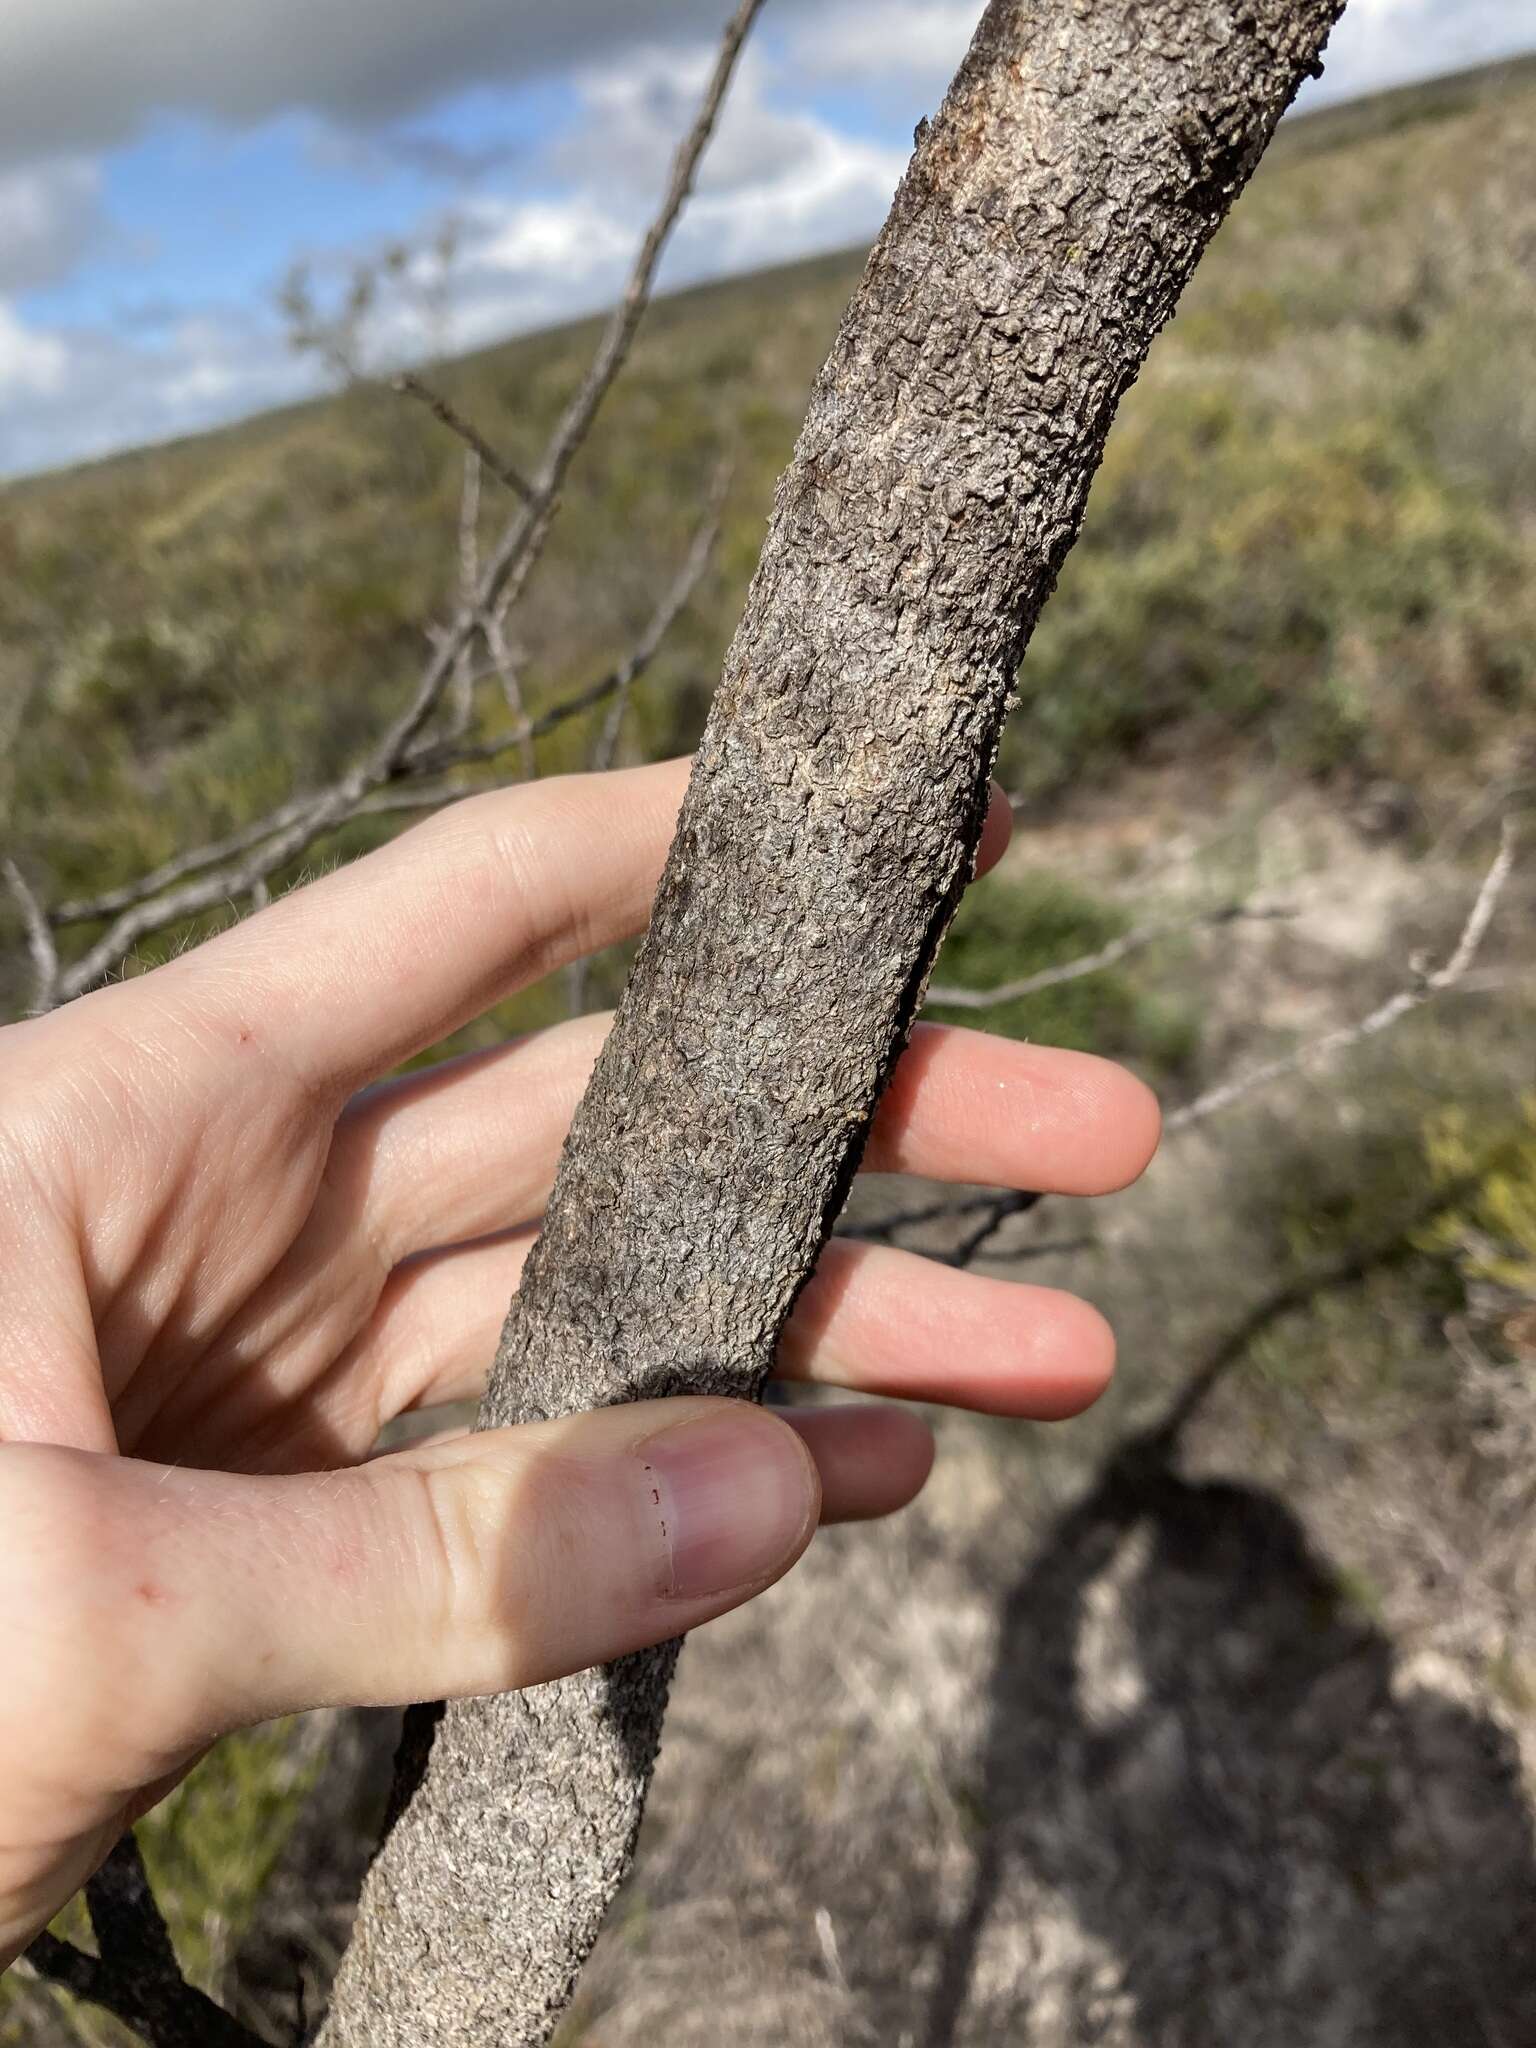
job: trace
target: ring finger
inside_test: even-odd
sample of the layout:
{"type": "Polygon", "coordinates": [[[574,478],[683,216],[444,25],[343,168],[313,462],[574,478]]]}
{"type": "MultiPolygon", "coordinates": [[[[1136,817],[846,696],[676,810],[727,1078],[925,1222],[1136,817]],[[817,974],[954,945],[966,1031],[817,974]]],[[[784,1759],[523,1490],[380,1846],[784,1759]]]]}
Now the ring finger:
{"type": "MultiPolygon", "coordinates": [[[[781,1378],[1025,1419],[1056,1420],[1078,1413],[1102,1393],[1113,1369],[1114,1341],[1106,1321],[1091,1305],[1064,1291],[957,1271],[905,1251],[835,1240],[826,1248],[781,1340],[776,1369],[781,1378]]],[[[335,1370],[338,1400],[360,1377],[373,1384],[380,1422],[411,1410],[479,1397],[510,1300],[536,1233],[531,1230],[419,1257],[395,1271],[373,1320],[335,1370]]]]}

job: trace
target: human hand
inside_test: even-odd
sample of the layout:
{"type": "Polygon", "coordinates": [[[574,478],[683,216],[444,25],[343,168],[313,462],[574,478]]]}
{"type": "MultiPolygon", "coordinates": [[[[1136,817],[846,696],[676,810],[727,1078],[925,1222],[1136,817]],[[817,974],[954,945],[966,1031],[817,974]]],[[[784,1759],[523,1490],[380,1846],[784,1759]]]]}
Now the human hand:
{"type": "MultiPolygon", "coordinates": [[[[321,1704],[389,1704],[522,1687],[678,1634],[746,1600],[784,1573],[822,1520],[885,1514],[918,1492],[932,1457],[927,1425],[900,1407],[805,1410],[784,1421],[743,1403],[660,1401],[369,1456],[384,1423],[479,1391],[573,1111],[608,1024],[593,1017],[383,1085],[376,1078],[554,967],[643,926],[683,790],[686,763],[571,779],[471,799],[156,971],[0,1033],[0,1612],[8,1675],[0,1700],[0,1967],[12,1958],[220,1731],[321,1704]]],[[[1113,1343],[1099,1315],[1069,1295],[957,1272],[896,1250],[832,1243],[781,1344],[780,1376],[1042,1420],[1077,1412],[1107,1383],[1113,1343]]],[[[1158,1112],[1142,1085],[1107,1061],[923,1026],[887,1089],[864,1162],[870,1169],[1090,1195],[1125,1185],[1151,1157],[1158,1112]]],[[[983,858],[1001,852],[1007,813],[995,807],[983,858]]]]}

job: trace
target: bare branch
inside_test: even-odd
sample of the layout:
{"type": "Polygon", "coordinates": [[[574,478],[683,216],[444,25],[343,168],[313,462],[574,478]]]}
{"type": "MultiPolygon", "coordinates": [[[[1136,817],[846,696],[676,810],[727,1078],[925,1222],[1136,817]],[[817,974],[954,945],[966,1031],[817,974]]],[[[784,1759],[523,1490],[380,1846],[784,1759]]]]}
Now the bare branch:
{"type": "Polygon", "coordinates": [[[452,632],[471,634],[480,618],[504,618],[543,549],[562,485],[630,351],[652,296],[659,262],[691,192],[699,164],[712,137],[745,42],[764,0],[741,0],[722,34],[717,59],[694,121],[676,153],[661,203],[645,236],[622,295],[613,310],[586,375],[555,428],[539,466],[531,500],[503,532],[485,572],[473,618],[462,613],[452,632]]]}
{"type": "MultiPolygon", "coordinates": [[[[856,1242],[898,1244],[906,1231],[937,1222],[957,1222],[972,1217],[987,1220],[988,1235],[1010,1216],[1031,1211],[1044,1197],[990,1190],[957,1200],[942,1200],[860,1223],[839,1226],[837,1234],[856,1242]]],[[[1098,1241],[1089,1234],[1070,1239],[1041,1240],[1007,1251],[1011,1264],[1053,1256],[1068,1255],[1091,1248],[1098,1241]]],[[[938,1252],[927,1246],[926,1254],[940,1263],[968,1265],[978,1252],[938,1252]]]]}
{"type": "Polygon", "coordinates": [[[543,459],[537,486],[538,499],[546,502],[559,490],[573,458],[588,435],[605,398],[626,359],[651,298],[660,259],[693,188],[698,167],[713,134],[743,47],[764,0],[741,0],[723,34],[716,62],[692,127],[675,154],[661,204],[644,239],[624,291],[611,316],[587,374],[558,425],[543,459]]]}
{"type": "MultiPolygon", "coordinates": [[[[731,475],[731,464],[721,463],[709,492],[707,517],[695,536],[690,552],[658,612],[657,619],[662,622],[654,640],[658,647],[670,624],[686,604],[706,568],[717,539],[731,475]]],[[[589,767],[592,772],[607,772],[613,765],[632,689],[642,670],[635,668],[619,677],[590,756],[589,767]]],[[[570,964],[567,974],[568,1005],[573,1016],[583,1009],[591,970],[591,955],[583,954],[570,964]]]]}
{"type": "MultiPolygon", "coordinates": [[[[653,291],[658,263],[685,204],[761,0],[742,0],[727,26],[697,117],[674,158],[666,191],[586,376],[555,428],[528,499],[499,538],[471,602],[461,604],[451,625],[438,637],[410,700],[370,753],[311,801],[296,800],[224,843],[233,858],[201,852],[166,865],[185,886],[124,902],[94,946],[58,978],[53,1000],[70,1000],[110,973],[143,937],[249,891],[320,836],[355,813],[363,799],[400,774],[431,773],[495,756],[552,728],[547,715],[491,746],[446,754],[421,736],[459,666],[462,651],[493,617],[500,623],[525,586],[552,525],[560,488],[626,358],[653,291]]],[[[630,685],[653,656],[660,636],[648,634],[634,656],[561,714],[569,716],[630,685]]]]}
{"type": "Polygon", "coordinates": [[[57,950],[48,919],[41,903],[15,861],[7,856],[0,864],[0,870],[18,906],[24,925],[28,950],[34,972],[31,1009],[40,1013],[53,1007],[59,975],[57,950]]]}
{"type": "MultiPolygon", "coordinates": [[[[479,524],[483,462],[477,453],[469,449],[464,458],[459,520],[460,603],[472,604],[479,579],[479,524]]],[[[473,643],[466,640],[459,648],[452,679],[450,733],[458,738],[467,730],[473,713],[475,680],[472,663],[473,643]]]]}
{"type": "MultiPolygon", "coordinates": [[[[482,620],[483,633],[507,707],[522,728],[527,726],[528,718],[522,687],[521,661],[508,638],[503,617],[498,611],[491,611],[482,620]]],[[[525,780],[533,780],[537,773],[537,762],[532,736],[525,731],[520,744],[522,774],[525,780]]]]}
{"type": "Polygon", "coordinates": [[[402,372],[392,379],[392,389],[421,403],[443,425],[463,442],[467,449],[484,468],[525,504],[532,502],[535,494],[534,487],[513,464],[496,450],[474,424],[443,395],[414,372],[402,372]]]}
{"type": "MultiPolygon", "coordinates": [[[[510,731],[483,742],[455,743],[451,737],[417,744],[416,710],[429,711],[417,699],[373,752],[327,789],[289,802],[263,820],[211,847],[184,855],[156,872],[183,883],[147,896],[142,882],[94,947],[57,976],[52,1001],[68,1001],[113,971],[143,937],[245,895],[336,826],[366,812],[432,808],[468,791],[451,790],[422,799],[402,797],[387,785],[492,762],[514,747],[526,751],[534,741],[632,685],[647,668],[698,585],[719,533],[719,514],[716,508],[696,535],[683,564],[633,649],[613,670],[510,731]],[[215,864],[227,852],[235,857],[215,864]]],[[[66,905],[73,919],[91,905],[66,905]]]]}
{"type": "Polygon", "coordinates": [[[1166,1118],[1164,1129],[1171,1134],[1222,1111],[1248,1095],[1298,1070],[1383,1032],[1437,996],[1460,985],[1474,963],[1514,863],[1515,838],[1512,822],[1506,818],[1501,827],[1499,850],[1483,880],[1452,954],[1441,968],[1431,973],[1417,973],[1411,982],[1360,1020],[1330,1031],[1257,1068],[1212,1087],[1166,1118]]]}
{"type": "Polygon", "coordinates": [[[135,1839],[130,1832],[120,1840],[101,1869],[86,1885],[87,1902],[100,1954],[94,1957],[45,1931],[28,1948],[25,1958],[39,1976],[106,2010],[143,2036],[152,2048],[264,2048],[259,2038],[183,1977],[168,1930],[154,1898],[135,1839]]]}
{"type": "Polygon", "coordinates": [[[250,850],[308,813],[319,799],[313,792],[291,799],[258,820],[218,840],[186,850],[129,883],[90,898],[68,899],[47,913],[54,929],[109,918],[153,897],[174,884],[210,866],[250,850]]]}
{"type": "MultiPolygon", "coordinates": [[[[1164,1119],[1164,1133],[1171,1135],[1218,1114],[1254,1092],[1312,1063],[1386,1030],[1441,993],[1479,985],[1469,976],[1514,863],[1514,834],[1510,819],[1502,825],[1499,851],[1483,879],[1452,953],[1440,970],[1423,974],[1354,1024],[1339,1027],[1250,1072],[1219,1083],[1164,1119]]],[[[982,1256],[1005,1221],[1039,1199],[1004,1190],[960,1204],[942,1205],[891,1220],[888,1229],[980,1213],[977,1223],[948,1262],[964,1266],[982,1256]]],[[[851,1233],[875,1236],[874,1230],[851,1233]]]]}
{"type": "Polygon", "coordinates": [[[1156,921],[1135,928],[1085,956],[988,989],[975,990],[947,984],[930,988],[926,999],[930,1006],[978,1010],[1027,998],[1057,986],[1100,972],[1161,938],[1242,921],[1270,921],[1288,918],[1295,914],[1287,907],[1254,907],[1238,903],[1225,905],[1194,918],[1156,921]]]}

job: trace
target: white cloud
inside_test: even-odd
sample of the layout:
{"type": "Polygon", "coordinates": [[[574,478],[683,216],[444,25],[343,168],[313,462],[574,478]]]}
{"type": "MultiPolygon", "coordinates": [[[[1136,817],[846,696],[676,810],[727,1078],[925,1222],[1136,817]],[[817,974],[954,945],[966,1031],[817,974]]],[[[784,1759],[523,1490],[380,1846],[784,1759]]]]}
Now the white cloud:
{"type": "Polygon", "coordinates": [[[314,385],[314,372],[285,352],[280,339],[257,320],[211,313],[179,321],[153,344],[93,329],[44,330],[31,325],[0,301],[0,475],[16,474],[183,434],[298,397],[314,385]]]}
{"type": "MultiPolygon", "coordinates": [[[[17,167],[0,173],[0,475],[184,432],[300,394],[315,374],[286,354],[263,309],[210,311],[144,333],[42,328],[21,316],[16,296],[66,270],[99,229],[99,176],[84,148],[128,133],[151,107],[176,105],[236,123],[303,101],[331,115],[330,135],[423,105],[448,85],[565,63],[582,112],[566,137],[519,162],[533,191],[472,202],[453,322],[453,344],[465,347],[597,308],[619,285],[711,58],[712,35],[730,0],[550,0],[258,0],[1,0],[0,152],[17,167]]],[[[906,128],[938,98],[980,13],[981,0],[822,0],[774,0],[779,39],[751,50],[667,263],[672,285],[859,241],[876,229],[907,155],[906,128]],[[882,142],[807,103],[823,87],[860,94],[880,108],[882,142]]],[[[1536,40],[1529,0],[1352,0],[1315,96],[1333,97],[1488,58],[1536,40]]],[[[379,340],[382,351],[405,356],[427,345],[420,310],[400,307],[379,340]]]]}
{"type": "MultiPolygon", "coordinates": [[[[543,167],[554,189],[535,198],[478,197],[463,210],[463,241],[451,315],[452,346],[467,347],[596,309],[611,300],[630,264],[710,59],[706,46],[680,56],[650,49],[628,64],[584,70],[576,81],[584,112],[570,144],[555,148],[543,167]]],[[[297,395],[315,374],[292,360],[260,309],[244,317],[226,311],[182,318],[150,338],[83,330],[52,333],[27,327],[11,312],[0,330],[0,474],[189,431],[297,395]]],[[[873,233],[883,215],[907,153],[841,133],[831,122],[774,103],[775,74],[764,60],[747,64],[669,255],[666,276],[673,285],[846,244],[873,233]]],[[[423,292],[389,302],[368,336],[367,357],[376,366],[422,353],[434,342],[423,292]]]]}
{"type": "Polygon", "coordinates": [[[794,124],[796,146],[777,161],[772,173],[723,189],[704,185],[679,235],[678,266],[699,277],[713,270],[756,267],[870,238],[882,221],[907,160],[907,150],[885,148],[847,136],[825,124],[805,121],[794,124]]]}
{"type": "Polygon", "coordinates": [[[68,367],[68,350],[57,336],[37,332],[22,324],[12,309],[0,301],[0,404],[54,396],[66,386],[68,367]]]}
{"type": "Polygon", "coordinates": [[[486,205],[470,221],[479,228],[476,262],[479,267],[521,278],[569,278],[579,283],[630,252],[631,238],[613,217],[601,209],[594,198],[585,195],[567,202],[541,200],[504,206],[486,205]]]}
{"type": "MultiPolygon", "coordinates": [[[[411,113],[457,87],[558,71],[667,39],[675,45],[699,40],[721,25],[728,0],[357,0],[3,0],[0,58],[0,156],[12,163],[106,148],[131,136],[155,112],[177,110],[243,126],[296,106],[308,107],[344,126],[372,124],[411,113]]],[[[981,0],[776,0],[771,18],[789,34],[809,77],[918,88],[925,101],[937,93],[981,12],[981,0]]],[[[1335,79],[1340,92],[1506,52],[1536,40],[1530,0],[1353,0],[1336,37],[1335,79]]]]}
{"type": "MultiPolygon", "coordinates": [[[[571,137],[551,152],[551,164],[572,187],[562,199],[507,205],[482,200],[473,211],[459,324],[475,340],[512,324],[529,325],[599,305],[619,284],[662,187],[673,150],[692,112],[708,59],[702,50],[688,63],[651,51],[622,66],[580,75],[585,117],[571,137]]],[[[906,161],[906,151],[848,136],[817,116],[776,106],[769,94],[775,78],[765,62],[745,65],[667,259],[666,281],[677,284],[858,241],[876,230],[906,161]]]]}
{"type": "Polygon", "coordinates": [[[101,225],[100,171],[96,165],[83,158],[62,158],[0,172],[0,294],[12,294],[51,282],[69,272],[85,252],[101,225]]]}
{"type": "MultiPolygon", "coordinates": [[[[1536,46],[1536,9],[1531,0],[1351,0],[1330,41],[1325,79],[1308,89],[1308,99],[1339,98],[1493,60],[1536,46]]],[[[795,23],[791,36],[792,59],[805,77],[910,99],[922,111],[938,99],[962,56],[981,12],[975,0],[843,0],[795,23]]]]}
{"type": "Polygon", "coordinates": [[[794,30],[791,47],[794,62],[804,75],[817,80],[899,89],[935,101],[955,71],[981,16],[975,0],[845,0],[843,5],[824,8],[794,30]]]}
{"type": "Polygon", "coordinates": [[[1349,97],[1502,58],[1536,45],[1536,14],[1530,0],[1351,0],[1329,41],[1323,78],[1304,89],[1302,105],[1349,97]]]}
{"type": "Polygon", "coordinates": [[[175,109],[238,125],[255,123],[292,106],[307,106],[344,124],[368,124],[416,110],[456,87],[542,73],[657,37],[695,38],[724,22],[727,0],[4,0],[0,40],[0,152],[10,161],[109,146],[128,139],[152,113],[175,109]]]}

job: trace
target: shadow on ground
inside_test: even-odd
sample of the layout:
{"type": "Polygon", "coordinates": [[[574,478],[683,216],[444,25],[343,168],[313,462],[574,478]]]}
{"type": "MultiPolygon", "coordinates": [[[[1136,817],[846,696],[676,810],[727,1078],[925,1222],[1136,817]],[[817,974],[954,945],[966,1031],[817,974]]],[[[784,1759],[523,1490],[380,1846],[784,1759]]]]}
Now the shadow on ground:
{"type": "Polygon", "coordinates": [[[1168,1438],[1148,1438],[1120,1454],[1088,1498],[1058,1522],[1004,1603],[986,1738],[971,1796],[982,1833],[972,1885],[947,1937],[921,2040],[926,2048],[1055,2037],[1201,2048],[1234,2042],[1361,2048],[1510,2048],[1536,2040],[1536,1856],[1513,1743],[1495,1723],[1453,1699],[1410,1685],[1388,1638],[1310,1547],[1300,1523],[1280,1499],[1247,1485],[1190,1482],[1174,1471],[1168,1438]],[[1020,1955],[1019,1893],[1054,1895],[1088,1941],[1074,1966],[1020,1955]]]}

